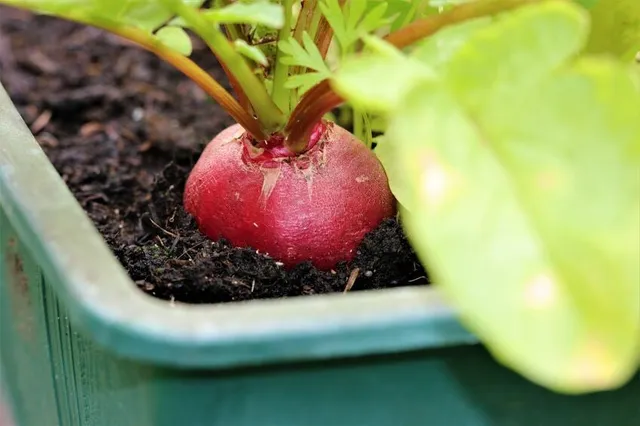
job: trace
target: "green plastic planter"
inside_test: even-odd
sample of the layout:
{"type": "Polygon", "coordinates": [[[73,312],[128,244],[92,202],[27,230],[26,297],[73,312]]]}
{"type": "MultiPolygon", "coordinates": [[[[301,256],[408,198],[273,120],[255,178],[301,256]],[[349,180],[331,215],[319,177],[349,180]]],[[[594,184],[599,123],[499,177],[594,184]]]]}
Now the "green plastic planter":
{"type": "Polygon", "coordinates": [[[534,385],[495,362],[473,336],[456,321],[455,314],[433,288],[408,288],[209,306],[190,306],[160,301],[143,294],[132,283],[38,145],[0,85],[0,364],[4,393],[18,426],[451,426],[637,426],[640,422],[640,376],[620,390],[583,396],[559,396],[534,385]]]}

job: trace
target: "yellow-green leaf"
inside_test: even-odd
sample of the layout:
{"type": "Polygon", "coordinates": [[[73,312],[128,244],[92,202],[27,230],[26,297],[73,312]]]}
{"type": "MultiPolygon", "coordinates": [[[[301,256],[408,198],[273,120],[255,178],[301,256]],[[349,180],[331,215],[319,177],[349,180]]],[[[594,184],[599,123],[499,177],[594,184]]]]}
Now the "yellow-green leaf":
{"type": "Polygon", "coordinates": [[[514,11],[496,16],[493,24],[484,26],[472,32],[465,42],[441,68],[441,72],[452,82],[452,88],[470,107],[479,106],[490,96],[499,96],[504,92],[518,91],[536,82],[540,78],[578,54],[585,44],[589,30],[588,17],[584,9],[574,4],[560,0],[550,0],[545,2],[522,7],[514,11]]]}
{"type": "Polygon", "coordinates": [[[621,62],[577,58],[584,47],[589,27],[585,8],[568,2],[550,0],[497,16],[493,21],[445,35],[447,53],[418,49],[410,59],[401,55],[385,62],[382,54],[363,57],[333,77],[333,84],[348,101],[384,111],[389,127],[377,152],[387,170],[392,190],[402,204],[401,214],[410,240],[438,286],[456,306],[464,323],[484,342],[497,359],[538,384],[560,392],[576,393],[615,388],[625,383],[636,372],[640,358],[640,221],[640,92],[637,73],[621,62]],[[416,72],[416,63],[436,66],[436,76],[416,72]]]}
{"type": "Polygon", "coordinates": [[[598,0],[590,10],[592,27],[586,52],[592,53],[613,55],[632,62],[640,50],[640,0],[598,0]]]}
{"type": "Polygon", "coordinates": [[[411,196],[411,211],[403,211],[403,218],[412,244],[442,290],[459,309],[464,322],[477,333],[498,359],[537,383],[557,391],[573,393],[614,388],[628,381],[638,367],[640,340],[640,272],[637,265],[640,258],[640,180],[637,175],[640,162],[640,93],[629,77],[628,69],[610,64],[590,63],[549,75],[536,86],[490,105],[480,116],[467,110],[444,85],[426,84],[411,91],[394,116],[385,139],[399,168],[411,177],[401,181],[411,196]]]}
{"type": "Polygon", "coordinates": [[[156,34],[156,37],[164,44],[173,49],[187,56],[191,54],[192,50],[192,44],[188,35],[183,28],[174,26],[169,26],[161,28],[156,34]]]}
{"type": "Polygon", "coordinates": [[[202,13],[210,22],[223,24],[238,23],[260,24],[271,28],[280,29],[284,24],[284,11],[281,5],[272,3],[267,0],[260,0],[248,3],[237,1],[219,9],[212,9],[202,13]]]}
{"type": "Polygon", "coordinates": [[[417,83],[434,78],[434,73],[430,68],[418,61],[404,56],[398,51],[393,52],[389,50],[377,50],[377,51],[346,59],[334,74],[331,81],[333,89],[351,102],[365,108],[371,112],[386,113],[395,109],[403,95],[417,83]]]}
{"type": "Polygon", "coordinates": [[[262,50],[255,46],[251,46],[241,39],[234,40],[235,47],[238,52],[250,59],[261,65],[266,66],[268,65],[268,61],[265,55],[262,50]]]}
{"type": "Polygon", "coordinates": [[[467,21],[463,23],[444,28],[432,36],[414,45],[411,50],[411,56],[430,66],[433,69],[439,70],[441,66],[448,63],[453,55],[462,47],[467,43],[474,33],[490,25],[494,21],[492,17],[485,17],[467,21]]]}

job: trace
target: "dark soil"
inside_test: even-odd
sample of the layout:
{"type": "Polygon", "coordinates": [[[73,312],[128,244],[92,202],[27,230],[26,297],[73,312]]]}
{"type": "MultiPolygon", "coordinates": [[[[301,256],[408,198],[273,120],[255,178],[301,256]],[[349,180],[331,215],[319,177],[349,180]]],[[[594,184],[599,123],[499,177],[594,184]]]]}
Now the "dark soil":
{"type": "MultiPolygon", "coordinates": [[[[358,269],[358,277],[351,291],[388,287],[428,284],[428,279],[395,220],[388,220],[366,238],[353,261],[330,272],[318,271],[308,264],[302,264],[287,272],[273,260],[247,248],[234,248],[223,241],[213,242],[201,236],[192,220],[182,209],[182,192],[186,177],[204,145],[218,132],[232,123],[227,115],[184,76],[150,54],[97,30],[46,17],[33,18],[28,14],[0,6],[0,79],[50,159],[132,278],[142,290],[160,298],[195,303],[212,303],[261,298],[285,297],[343,291],[351,275],[358,269]]],[[[193,59],[224,81],[215,59],[200,46],[196,46],[193,59]]]]}

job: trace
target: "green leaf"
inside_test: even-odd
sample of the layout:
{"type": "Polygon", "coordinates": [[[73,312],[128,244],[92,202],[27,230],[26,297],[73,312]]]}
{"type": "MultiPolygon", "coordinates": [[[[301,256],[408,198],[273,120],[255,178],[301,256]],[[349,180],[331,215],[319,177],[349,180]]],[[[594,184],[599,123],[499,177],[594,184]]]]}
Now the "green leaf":
{"type": "Polygon", "coordinates": [[[444,28],[432,36],[422,41],[415,44],[412,49],[411,56],[428,65],[435,70],[441,71],[441,67],[445,66],[456,52],[463,47],[476,32],[491,25],[494,21],[491,17],[470,20],[463,23],[444,28]]]}
{"type": "Polygon", "coordinates": [[[50,0],[2,0],[2,3],[30,10],[37,13],[58,16],[70,17],[76,19],[82,18],[88,16],[95,15],[95,11],[100,10],[106,19],[117,17],[121,10],[126,6],[127,0],[115,0],[111,3],[107,3],[103,0],[84,1],[82,0],[60,0],[56,1],[50,0]]]}
{"type": "Polygon", "coordinates": [[[358,33],[369,33],[381,27],[389,22],[385,17],[387,5],[386,3],[382,3],[377,6],[368,12],[356,27],[358,33]]]}
{"type": "Polygon", "coordinates": [[[423,0],[367,0],[367,13],[384,3],[385,7],[383,18],[385,23],[382,26],[388,25],[388,32],[395,31],[418,19],[434,14],[438,12],[438,8],[427,1],[423,0]]]}
{"type": "Polygon", "coordinates": [[[585,37],[584,18],[575,6],[551,2],[503,15],[495,23],[474,32],[443,66],[442,78],[415,81],[390,112],[388,132],[376,150],[389,175],[391,187],[402,205],[401,214],[409,239],[436,282],[456,306],[464,323],[481,338],[497,359],[537,383],[559,392],[578,393],[615,388],[629,380],[637,369],[640,358],[640,221],[640,181],[637,174],[640,161],[640,83],[635,73],[619,63],[590,59],[572,62],[585,37]],[[527,46],[527,55],[520,55],[522,46],[527,46]]]}
{"type": "Polygon", "coordinates": [[[345,6],[343,9],[346,15],[346,27],[350,29],[357,27],[358,23],[362,18],[366,10],[367,0],[352,0],[348,2],[345,2],[345,6]]]}
{"type": "Polygon", "coordinates": [[[623,355],[629,354],[640,325],[640,269],[637,264],[640,257],[640,183],[638,176],[640,161],[640,90],[626,67],[604,61],[582,60],[571,69],[555,74],[531,91],[505,100],[508,104],[522,106],[505,115],[503,106],[493,105],[486,109],[483,119],[488,137],[496,141],[496,153],[513,179],[532,226],[536,228],[560,277],[565,279],[569,291],[588,312],[590,325],[603,341],[609,339],[610,348],[624,359],[623,355]],[[532,152],[531,147],[536,144],[542,148],[532,152]],[[537,111],[534,120],[529,111],[537,111]]]}
{"type": "MultiPolygon", "coordinates": [[[[7,0],[1,0],[2,3],[19,6],[37,12],[74,20],[89,24],[97,24],[105,28],[128,27],[140,29],[149,34],[167,23],[174,14],[161,1],[135,0],[7,0]]],[[[183,3],[193,7],[199,7],[205,1],[201,0],[182,0],[183,3]]],[[[178,33],[172,29],[168,34],[178,33]]],[[[184,43],[180,46],[186,51],[184,43]]]]}
{"type": "Polygon", "coordinates": [[[187,34],[182,28],[178,27],[167,26],[160,29],[156,34],[157,39],[164,43],[168,47],[188,57],[192,52],[192,45],[191,40],[187,34]]]}
{"type": "Polygon", "coordinates": [[[262,50],[255,46],[251,46],[241,39],[233,41],[237,51],[243,55],[261,65],[266,66],[268,65],[268,61],[265,55],[262,50]]]}
{"type": "Polygon", "coordinates": [[[319,4],[320,9],[331,27],[343,53],[349,52],[354,45],[362,35],[367,34],[389,23],[389,19],[385,16],[387,6],[384,2],[379,4],[367,11],[367,0],[355,0],[347,2],[342,8],[337,0],[322,0],[319,4]]]}
{"type": "Polygon", "coordinates": [[[308,72],[303,74],[297,74],[289,77],[285,83],[284,87],[290,89],[299,89],[300,94],[304,93],[311,88],[327,78],[323,74],[316,72],[308,72]]]}
{"type": "Polygon", "coordinates": [[[281,62],[287,65],[299,66],[311,69],[318,72],[326,77],[330,77],[331,73],[316,45],[307,32],[303,32],[303,43],[304,47],[299,44],[295,39],[291,38],[284,40],[279,43],[279,47],[285,55],[282,57],[281,62]]]}
{"type": "Polygon", "coordinates": [[[467,41],[452,54],[450,60],[441,66],[441,71],[452,84],[453,89],[472,108],[478,107],[490,97],[499,96],[505,92],[517,91],[536,83],[540,78],[578,54],[583,47],[588,34],[588,17],[580,7],[567,2],[550,0],[546,2],[523,7],[512,12],[502,14],[497,16],[494,23],[490,25],[481,24],[467,35],[467,41]]]}
{"type": "Polygon", "coordinates": [[[261,0],[248,3],[238,1],[230,4],[220,9],[213,9],[202,13],[210,22],[222,24],[244,23],[264,25],[271,28],[280,29],[284,24],[284,11],[281,5],[271,3],[267,0],[261,0]]]}
{"type": "Polygon", "coordinates": [[[387,141],[386,134],[375,139],[377,145],[374,151],[383,166],[388,177],[390,188],[395,197],[404,210],[408,211],[415,210],[413,203],[414,197],[412,191],[412,174],[408,173],[404,168],[403,160],[396,157],[396,150],[394,144],[387,141]]]}
{"type": "Polygon", "coordinates": [[[303,47],[294,38],[290,38],[279,42],[278,46],[283,54],[279,61],[285,65],[298,66],[312,70],[301,74],[289,76],[283,87],[290,89],[299,89],[297,94],[302,94],[319,82],[331,77],[332,73],[326,64],[322,56],[314,42],[306,31],[303,34],[303,47]]]}
{"type": "Polygon", "coordinates": [[[318,5],[325,18],[331,27],[334,33],[334,35],[340,46],[343,48],[349,44],[350,35],[346,26],[345,16],[339,3],[338,0],[323,0],[318,3],[318,5]]]}
{"type": "Polygon", "coordinates": [[[616,56],[632,62],[640,50],[640,0],[598,0],[596,4],[590,9],[590,13],[592,29],[586,51],[587,53],[608,54],[616,56]]]}
{"type": "Polygon", "coordinates": [[[471,1],[469,0],[430,0],[429,3],[432,7],[437,7],[441,8],[442,7],[453,6],[468,3],[471,1]]]}
{"type": "Polygon", "coordinates": [[[386,113],[395,109],[405,93],[418,83],[433,78],[434,74],[432,70],[418,61],[404,56],[396,49],[379,41],[375,42],[370,38],[367,46],[374,47],[376,51],[358,56],[348,57],[332,77],[332,88],[339,94],[355,105],[365,108],[371,112],[386,113]]]}
{"type": "Polygon", "coordinates": [[[333,77],[333,84],[336,91],[349,100],[372,111],[383,112],[394,109],[401,95],[412,87],[416,81],[433,76],[436,70],[453,82],[453,89],[471,106],[478,106],[489,97],[498,95],[506,91],[517,91],[521,87],[534,83],[538,77],[559,66],[566,60],[579,52],[584,44],[588,30],[588,22],[585,14],[576,6],[556,1],[551,1],[538,5],[530,6],[492,18],[474,20],[445,29],[418,46],[409,60],[401,55],[388,60],[384,57],[392,53],[374,45],[382,43],[369,36],[364,39],[369,47],[374,47],[378,54],[347,58],[333,77]]]}
{"type": "MultiPolygon", "coordinates": [[[[125,5],[118,13],[119,19],[122,22],[150,32],[155,30],[168,21],[172,16],[171,10],[166,9],[160,2],[134,1],[129,0],[125,5]]],[[[117,5],[118,1],[109,3],[117,5]]]]}
{"type": "Polygon", "coordinates": [[[557,391],[575,393],[617,387],[629,379],[637,368],[640,330],[640,278],[638,270],[639,248],[640,187],[638,177],[640,120],[636,119],[640,106],[637,85],[633,85],[623,69],[609,65],[591,64],[555,74],[537,85],[496,105],[478,118],[465,109],[443,85],[427,84],[412,91],[394,117],[386,141],[394,147],[395,168],[411,176],[402,182],[404,198],[412,200],[411,211],[403,211],[402,215],[410,240],[439,285],[458,308],[465,323],[478,334],[496,357],[533,381],[557,391]]]}
{"type": "Polygon", "coordinates": [[[602,0],[575,0],[577,4],[578,4],[588,9],[592,8],[597,4],[602,2],[602,0]]]}

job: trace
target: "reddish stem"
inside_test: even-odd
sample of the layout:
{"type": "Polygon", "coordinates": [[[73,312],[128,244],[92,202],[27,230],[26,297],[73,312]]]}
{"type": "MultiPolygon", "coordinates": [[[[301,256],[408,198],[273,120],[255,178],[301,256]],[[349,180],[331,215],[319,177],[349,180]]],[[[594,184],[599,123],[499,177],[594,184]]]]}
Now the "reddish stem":
{"type": "Polygon", "coordinates": [[[331,90],[329,80],[324,80],[319,83],[307,91],[295,108],[292,112],[289,120],[285,128],[285,133],[289,134],[295,126],[300,124],[308,107],[312,104],[324,93],[331,90]]]}
{"type": "MultiPolygon", "coordinates": [[[[323,14],[320,18],[317,28],[314,41],[323,59],[326,58],[334,33],[332,28],[323,14]]],[[[337,0],[341,8],[344,7],[345,0],[337,0]]]]}
{"type": "Polygon", "coordinates": [[[317,94],[311,101],[304,104],[300,103],[292,113],[297,119],[290,120],[285,128],[286,142],[290,150],[296,153],[300,153],[307,149],[307,142],[317,123],[321,122],[323,116],[334,108],[340,105],[344,101],[339,95],[332,91],[327,79],[315,87],[317,94]]]}
{"type": "Polygon", "coordinates": [[[433,15],[416,21],[397,31],[391,33],[383,39],[398,48],[403,48],[412,44],[428,36],[432,35],[444,27],[463,22],[472,19],[504,12],[521,7],[526,5],[540,2],[542,0],[493,0],[481,2],[473,2],[459,5],[444,13],[437,15],[433,15]]]}
{"type": "Polygon", "coordinates": [[[304,0],[295,26],[294,31],[293,37],[300,45],[302,42],[302,38],[303,32],[309,29],[313,20],[313,16],[314,12],[317,7],[317,0],[304,0]]]}
{"type": "Polygon", "coordinates": [[[333,30],[324,16],[322,16],[318,24],[318,27],[315,38],[315,43],[323,59],[325,58],[328,52],[333,36],[333,30]]]}

